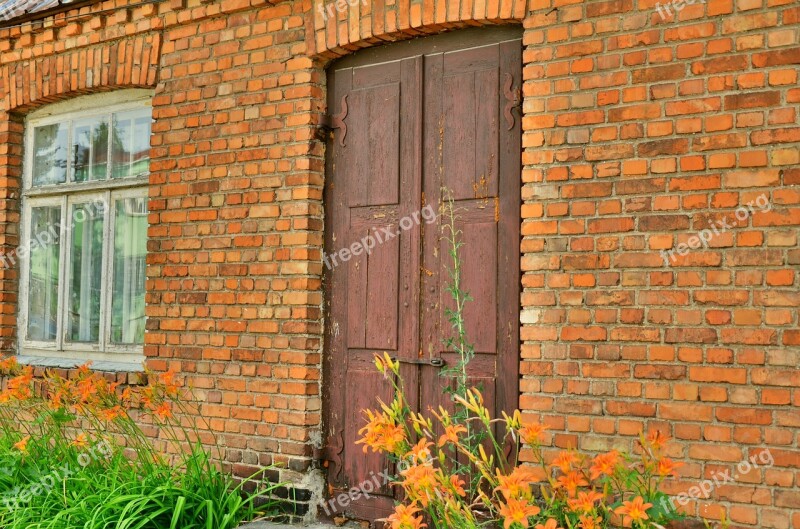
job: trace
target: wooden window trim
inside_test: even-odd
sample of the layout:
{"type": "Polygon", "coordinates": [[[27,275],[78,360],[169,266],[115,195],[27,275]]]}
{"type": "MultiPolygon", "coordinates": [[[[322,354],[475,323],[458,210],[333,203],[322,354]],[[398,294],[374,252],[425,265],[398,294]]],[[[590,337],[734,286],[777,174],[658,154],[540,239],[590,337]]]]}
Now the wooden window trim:
{"type": "MultiPolygon", "coordinates": [[[[78,98],[74,101],[56,104],[30,115],[25,122],[25,152],[23,166],[23,187],[21,193],[20,247],[30,248],[31,208],[52,205],[61,206],[61,226],[66,226],[71,206],[104,198],[107,207],[103,221],[103,248],[101,278],[100,335],[97,344],[68,343],[65,338],[67,305],[70,280],[67,273],[71,251],[72,231],[63,232],[60,243],[57,328],[55,343],[27,339],[29,299],[30,255],[23,259],[14,256],[19,263],[19,300],[17,324],[18,333],[17,350],[21,361],[35,365],[69,367],[92,361],[110,371],[141,372],[144,359],[143,345],[115,345],[110,342],[111,312],[111,294],[113,278],[111,245],[114,241],[115,200],[126,198],[148,198],[148,174],[116,180],[110,179],[78,183],[70,182],[32,187],[34,129],[38,127],[58,123],[69,123],[67,145],[72,146],[72,121],[151,107],[149,91],[133,90],[78,98]]],[[[67,173],[71,170],[72,160],[68,152],[67,159],[67,173]]],[[[112,158],[108,153],[109,171],[112,158]]]]}

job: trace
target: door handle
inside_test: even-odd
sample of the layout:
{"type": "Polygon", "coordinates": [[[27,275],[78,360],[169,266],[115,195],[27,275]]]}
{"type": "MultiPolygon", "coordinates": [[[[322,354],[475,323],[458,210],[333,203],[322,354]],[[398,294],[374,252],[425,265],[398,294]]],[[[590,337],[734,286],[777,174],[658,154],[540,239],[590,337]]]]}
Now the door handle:
{"type": "Polygon", "coordinates": [[[443,359],[439,357],[431,358],[426,358],[412,359],[392,357],[392,361],[397,361],[401,363],[409,364],[414,365],[428,365],[439,368],[443,367],[447,364],[443,359]]]}

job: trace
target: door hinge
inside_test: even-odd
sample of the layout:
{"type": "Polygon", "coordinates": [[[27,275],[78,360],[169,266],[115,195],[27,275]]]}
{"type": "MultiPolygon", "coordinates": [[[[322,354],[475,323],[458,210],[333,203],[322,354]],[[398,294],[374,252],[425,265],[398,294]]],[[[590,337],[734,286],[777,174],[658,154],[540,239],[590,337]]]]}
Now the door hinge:
{"type": "Polygon", "coordinates": [[[508,124],[508,130],[512,130],[515,123],[514,116],[512,112],[512,109],[521,107],[522,100],[520,87],[513,88],[514,79],[511,73],[506,73],[504,89],[504,94],[507,101],[504,110],[505,119],[508,124]]]}
{"type": "Polygon", "coordinates": [[[345,140],[347,133],[347,126],[345,120],[348,114],[347,94],[342,96],[340,103],[340,111],[338,114],[330,116],[330,129],[341,129],[341,134],[339,138],[339,142],[340,146],[345,147],[345,140]]]}

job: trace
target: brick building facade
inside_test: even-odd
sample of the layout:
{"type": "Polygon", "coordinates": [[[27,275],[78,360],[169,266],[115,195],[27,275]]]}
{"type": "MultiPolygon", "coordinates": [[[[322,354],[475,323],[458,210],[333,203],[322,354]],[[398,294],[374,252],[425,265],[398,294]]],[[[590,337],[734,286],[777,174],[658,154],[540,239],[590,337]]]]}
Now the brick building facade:
{"type": "MultiPolygon", "coordinates": [[[[323,280],[325,145],[319,127],[326,122],[326,68],[338,58],[389,42],[482,26],[517,25],[522,36],[521,262],[519,349],[519,407],[549,424],[553,449],[574,446],[587,450],[630,449],[640,430],[663,429],[676,439],[672,455],[685,464],[667,492],[676,494],[767,449],[775,460],[714,490],[710,499],[688,502],[687,513],[715,518],[724,510],[737,527],[800,528],[800,116],[800,7],[795,0],[711,0],[660,4],[652,0],[370,0],[320,9],[310,0],[168,0],[83,2],[0,28],[0,244],[7,254],[19,245],[26,118],[55,104],[94,94],[135,89],[152,103],[144,356],[151,369],[177,369],[203,399],[202,411],[226,449],[225,460],[243,475],[258,465],[282,464],[281,478],[318,497],[323,493],[323,356],[326,332],[323,280]],[[714,225],[706,249],[692,237],[714,225]]],[[[19,354],[19,270],[0,268],[0,329],[4,351],[19,354]]],[[[135,381],[136,372],[115,374],[135,381]]]]}

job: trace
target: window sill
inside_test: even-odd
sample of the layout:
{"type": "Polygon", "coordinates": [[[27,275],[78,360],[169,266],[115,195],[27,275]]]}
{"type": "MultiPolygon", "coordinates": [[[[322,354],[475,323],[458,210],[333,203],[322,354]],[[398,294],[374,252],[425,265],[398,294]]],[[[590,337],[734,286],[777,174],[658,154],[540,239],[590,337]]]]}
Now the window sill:
{"type": "Polygon", "coordinates": [[[20,355],[16,357],[19,364],[36,367],[69,369],[76,368],[89,362],[93,371],[110,372],[140,373],[144,372],[144,368],[143,363],[117,361],[95,361],[61,358],[47,358],[38,356],[24,355],[20,355]]]}

